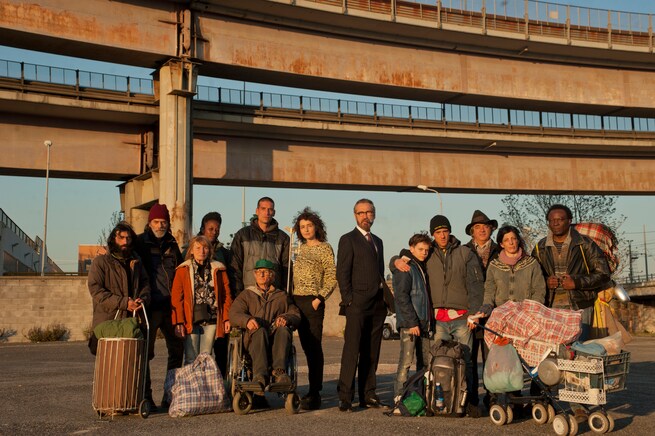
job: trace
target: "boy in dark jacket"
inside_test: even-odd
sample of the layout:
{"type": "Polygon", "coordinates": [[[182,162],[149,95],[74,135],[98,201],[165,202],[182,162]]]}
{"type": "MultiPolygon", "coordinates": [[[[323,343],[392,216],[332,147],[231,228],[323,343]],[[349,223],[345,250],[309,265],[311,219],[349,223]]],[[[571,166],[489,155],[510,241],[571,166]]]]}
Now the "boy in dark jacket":
{"type": "Polygon", "coordinates": [[[394,391],[395,402],[402,393],[403,386],[408,377],[408,373],[412,363],[415,351],[417,371],[429,364],[430,342],[430,336],[432,332],[432,310],[425,275],[425,261],[430,251],[431,239],[425,234],[414,234],[409,241],[409,250],[404,250],[400,253],[409,259],[408,264],[410,269],[407,273],[397,270],[393,272],[393,286],[395,297],[395,305],[397,320],[397,325],[400,333],[401,347],[394,391]]]}

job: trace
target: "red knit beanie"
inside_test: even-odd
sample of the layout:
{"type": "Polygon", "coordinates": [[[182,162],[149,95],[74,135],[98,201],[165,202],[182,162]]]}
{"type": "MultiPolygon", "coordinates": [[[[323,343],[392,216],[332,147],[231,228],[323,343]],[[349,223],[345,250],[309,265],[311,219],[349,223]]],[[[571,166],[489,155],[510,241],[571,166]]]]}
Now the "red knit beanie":
{"type": "Polygon", "coordinates": [[[148,221],[149,222],[155,219],[163,219],[170,223],[170,217],[169,212],[166,205],[162,204],[156,203],[151,208],[149,212],[148,221]]]}

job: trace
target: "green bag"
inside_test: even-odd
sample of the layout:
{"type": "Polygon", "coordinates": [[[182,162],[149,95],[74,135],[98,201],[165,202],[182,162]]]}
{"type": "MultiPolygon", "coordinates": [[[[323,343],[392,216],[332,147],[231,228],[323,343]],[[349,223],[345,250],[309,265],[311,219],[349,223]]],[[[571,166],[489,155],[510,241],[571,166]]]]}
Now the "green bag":
{"type": "Polygon", "coordinates": [[[407,397],[402,400],[402,403],[405,407],[410,416],[425,416],[425,411],[426,403],[419,393],[413,390],[407,397]]]}
{"type": "Polygon", "coordinates": [[[97,325],[94,329],[94,333],[97,339],[106,338],[130,338],[143,339],[143,334],[139,325],[138,319],[135,316],[122,319],[117,319],[105,321],[97,325]]]}

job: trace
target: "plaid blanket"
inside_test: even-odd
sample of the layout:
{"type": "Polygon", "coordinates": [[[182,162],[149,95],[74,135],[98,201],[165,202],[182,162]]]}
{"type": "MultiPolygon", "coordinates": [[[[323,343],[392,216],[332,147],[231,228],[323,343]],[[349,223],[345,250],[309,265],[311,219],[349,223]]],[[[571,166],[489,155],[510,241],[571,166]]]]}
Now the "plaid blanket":
{"type": "Polygon", "coordinates": [[[613,273],[617,268],[619,264],[619,258],[617,254],[617,249],[618,241],[614,233],[610,228],[603,224],[595,223],[577,223],[574,227],[576,231],[591,238],[599,247],[604,253],[609,265],[610,273],[613,273]]]}
{"type": "MultiPolygon", "coordinates": [[[[501,334],[514,336],[522,339],[514,340],[515,347],[531,348],[530,340],[535,340],[552,344],[567,344],[576,340],[580,333],[581,315],[583,311],[577,311],[561,309],[551,309],[533,300],[525,300],[520,302],[509,301],[494,309],[485,326],[490,329],[501,334]]],[[[496,336],[492,333],[485,330],[485,342],[490,347],[496,336]]]]}
{"type": "Polygon", "coordinates": [[[165,396],[168,397],[170,391],[170,401],[169,416],[174,417],[179,417],[222,412],[230,410],[230,400],[223,383],[223,378],[213,357],[206,353],[200,353],[193,363],[178,369],[170,370],[167,375],[165,383],[165,396]]]}

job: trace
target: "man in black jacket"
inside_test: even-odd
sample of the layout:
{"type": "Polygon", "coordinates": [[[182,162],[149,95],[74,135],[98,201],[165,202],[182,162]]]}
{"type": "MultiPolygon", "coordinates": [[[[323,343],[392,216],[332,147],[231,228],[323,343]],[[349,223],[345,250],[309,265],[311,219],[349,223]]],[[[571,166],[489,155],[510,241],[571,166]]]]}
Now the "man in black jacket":
{"type": "Polygon", "coordinates": [[[343,412],[352,411],[352,407],[355,372],[358,371],[359,407],[372,407],[377,408],[383,406],[376,394],[376,374],[381,344],[383,323],[387,312],[383,297],[383,276],[384,268],[383,244],[381,239],[371,234],[370,230],[375,218],[375,207],[371,200],[361,199],[354,205],[354,214],[357,224],[356,228],[340,238],[337,257],[337,279],[341,295],[342,312],[346,317],[346,323],[340,373],[337,388],[340,401],[339,410],[343,412]]]}
{"type": "MultiPolygon", "coordinates": [[[[594,313],[594,304],[598,292],[608,287],[610,276],[608,263],[601,250],[590,238],[577,232],[571,225],[573,216],[571,211],[567,206],[556,204],[550,207],[546,215],[549,230],[548,236],[537,243],[531,255],[540,262],[545,277],[548,290],[547,297],[547,305],[554,308],[582,310],[582,329],[579,341],[589,340],[594,313]]],[[[588,410],[580,404],[569,403],[577,418],[584,419],[588,414],[588,410]]]]}
{"type": "MultiPolygon", "coordinates": [[[[166,205],[157,203],[150,208],[148,220],[144,233],[140,234],[137,239],[136,250],[142,261],[149,278],[151,291],[151,303],[147,312],[150,326],[149,361],[154,357],[154,346],[158,330],[161,330],[165,338],[168,351],[168,359],[167,370],[181,367],[183,362],[184,342],[175,336],[174,330],[171,319],[171,298],[170,293],[175,274],[175,269],[183,260],[176,240],[170,232],[170,216],[166,205]]],[[[152,392],[150,380],[150,372],[149,367],[146,376],[146,399],[150,401],[152,410],[157,409],[152,398],[152,392]]],[[[166,401],[162,399],[162,407],[167,408],[166,401]]]]}

